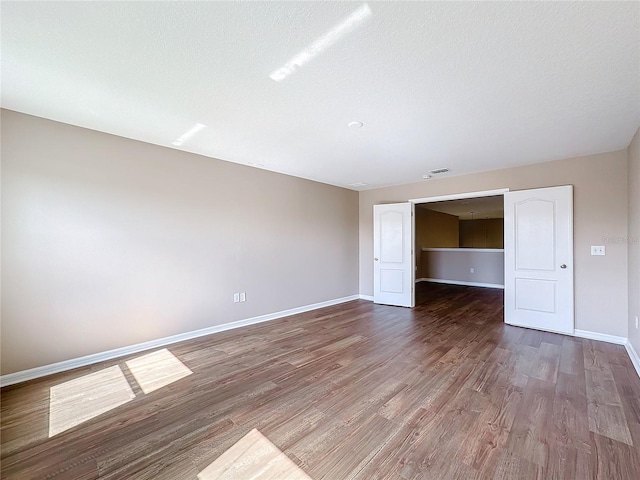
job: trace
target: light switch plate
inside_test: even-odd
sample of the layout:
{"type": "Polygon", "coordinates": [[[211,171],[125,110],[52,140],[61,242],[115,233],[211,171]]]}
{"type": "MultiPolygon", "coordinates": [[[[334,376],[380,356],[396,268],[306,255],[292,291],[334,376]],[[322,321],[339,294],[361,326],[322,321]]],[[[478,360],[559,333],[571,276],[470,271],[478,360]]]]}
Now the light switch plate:
{"type": "Polygon", "coordinates": [[[605,254],[605,246],[591,246],[591,255],[594,256],[604,256],[605,254]]]}

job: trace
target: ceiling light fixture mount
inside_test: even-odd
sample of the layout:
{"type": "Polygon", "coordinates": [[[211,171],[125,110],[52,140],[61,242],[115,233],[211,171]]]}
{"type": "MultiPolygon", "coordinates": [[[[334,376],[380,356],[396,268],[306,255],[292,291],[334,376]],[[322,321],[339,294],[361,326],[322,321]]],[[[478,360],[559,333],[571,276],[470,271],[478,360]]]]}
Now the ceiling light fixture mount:
{"type": "Polygon", "coordinates": [[[353,122],[348,123],[348,127],[358,129],[363,127],[364,123],[360,121],[351,121],[353,122]]]}

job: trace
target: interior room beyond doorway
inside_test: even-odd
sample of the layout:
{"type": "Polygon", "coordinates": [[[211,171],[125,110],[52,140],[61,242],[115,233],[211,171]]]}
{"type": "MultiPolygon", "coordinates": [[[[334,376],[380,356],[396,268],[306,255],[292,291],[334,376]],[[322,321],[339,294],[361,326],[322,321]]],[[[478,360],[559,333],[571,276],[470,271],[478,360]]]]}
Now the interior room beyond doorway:
{"type": "Polygon", "coordinates": [[[432,284],[447,284],[504,289],[504,204],[502,195],[495,195],[476,198],[468,198],[420,204],[416,205],[415,220],[416,282],[426,282],[432,284]]]}

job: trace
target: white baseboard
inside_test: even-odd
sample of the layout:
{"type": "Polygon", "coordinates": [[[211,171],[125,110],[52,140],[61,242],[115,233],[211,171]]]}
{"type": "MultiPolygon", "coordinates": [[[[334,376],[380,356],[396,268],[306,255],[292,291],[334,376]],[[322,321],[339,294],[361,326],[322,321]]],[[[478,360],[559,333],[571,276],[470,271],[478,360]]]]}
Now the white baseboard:
{"type": "Polygon", "coordinates": [[[0,387],[6,386],[81,367],[167,345],[215,333],[251,325],[281,318],[359,299],[360,295],[349,296],[303,306],[215,326],[162,338],[116,349],[67,360],[39,367],[0,376],[0,387]]]}
{"type": "Polygon", "coordinates": [[[445,284],[467,286],[482,287],[491,288],[504,289],[504,285],[498,284],[487,283],[475,282],[470,282],[453,280],[449,280],[429,278],[417,278],[415,283],[422,282],[427,282],[445,284]]]}
{"type": "Polygon", "coordinates": [[[606,342],[624,346],[639,377],[640,377],[640,357],[626,337],[617,336],[588,331],[580,330],[575,329],[574,332],[574,336],[582,338],[606,342]]]}
{"type": "MultiPolygon", "coordinates": [[[[54,374],[147,350],[199,337],[281,318],[359,299],[373,301],[373,296],[358,294],[303,306],[237,321],[176,335],[89,355],[9,374],[0,376],[0,387],[6,386],[54,374]]],[[[574,336],[589,339],[624,345],[637,372],[640,377],[640,357],[626,338],[612,335],[582,330],[574,330],[574,336]]],[[[420,278],[415,281],[428,281],[436,283],[445,283],[449,281],[420,278]]],[[[470,286],[486,286],[483,284],[476,284],[470,286]]],[[[501,286],[495,286],[489,288],[504,288],[501,286]]]]}
{"type": "Polygon", "coordinates": [[[625,347],[638,376],[640,377],[640,357],[632,345],[628,340],[625,344],[625,347]]]}
{"type": "Polygon", "coordinates": [[[589,331],[575,329],[574,332],[574,336],[582,338],[601,341],[614,344],[625,345],[627,342],[627,338],[623,337],[600,333],[589,331]]]}

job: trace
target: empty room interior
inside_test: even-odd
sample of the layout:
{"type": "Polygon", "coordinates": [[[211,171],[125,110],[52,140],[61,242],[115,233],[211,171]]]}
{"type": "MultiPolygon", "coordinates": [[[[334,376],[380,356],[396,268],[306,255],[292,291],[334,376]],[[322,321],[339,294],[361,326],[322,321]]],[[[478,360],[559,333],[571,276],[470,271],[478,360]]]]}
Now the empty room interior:
{"type": "Polygon", "coordinates": [[[640,2],[41,2],[0,1],[1,80],[1,188],[0,477],[8,479],[238,479],[567,479],[638,480],[640,474],[640,2]]]}

